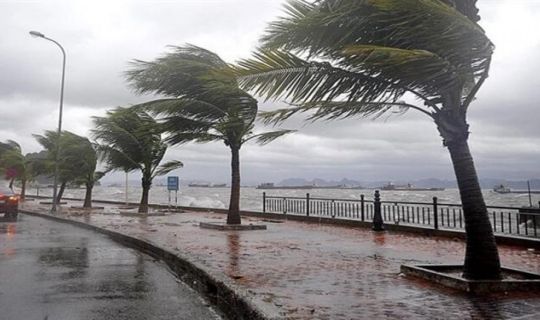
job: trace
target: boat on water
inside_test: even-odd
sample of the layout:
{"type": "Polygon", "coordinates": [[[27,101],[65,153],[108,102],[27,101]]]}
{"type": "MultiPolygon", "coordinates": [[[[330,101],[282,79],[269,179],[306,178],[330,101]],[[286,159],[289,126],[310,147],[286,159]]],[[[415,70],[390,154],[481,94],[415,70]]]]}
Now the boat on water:
{"type": "Polygon", "coordinates": [[[494,192],[503,194],[512,193],[511,189],[502,184],[495,186],[493,189],[494,192]]]}
{"type": "Polygon", "coordinates": [[[226,184],[202,184],[192,183],[187,185],[190,187],[208,188],[222,188],[226,187],[226,184]]]}
{"type": "Polygon", "coordinates": [[[206,188],[210,187],[210,184],[203,184],[191,183],[187,185],[190,187],[206,187],[206,188]]]}
{"type": "Polygon", "coordinates": [[[312,189],[315,187],[313,186],[308,185],[304,186],[277,186],[273,183],[262,183],[255,188],[258,189],[312,189]]]}
{"type": "Polygon", "coordinates": [[[323,186],[314,185],[292,186],[277,186],[273,183],[262,183],[255,188],[258,189],[365,189],[361,186],[353,186],[341,185],[323,186]]]}
{"type": "Polygon", "coordinates": [[[411,184],[403,185],[395,185],[392,183],[388,183],[380,188],[381,190],[390,191],[443,191],[446,189],[444,188],[435,188],[437,187],[429,188],[424,188],[416,187],[411,184]]]}
{"type": "Polygon", "coordinates": [[[214,184],[210,187],[217,188],[224,188],[228,185],[224,184],[214,184]]]}
{"type": "Polygon", "coordinates": [[[498,185],[493,188],[492,191],[501,194],[540,194],[540,190],[529,190],[531,189],[525,190],[512,190],[512,189],[501,184],[502,185],[498,185]]]}

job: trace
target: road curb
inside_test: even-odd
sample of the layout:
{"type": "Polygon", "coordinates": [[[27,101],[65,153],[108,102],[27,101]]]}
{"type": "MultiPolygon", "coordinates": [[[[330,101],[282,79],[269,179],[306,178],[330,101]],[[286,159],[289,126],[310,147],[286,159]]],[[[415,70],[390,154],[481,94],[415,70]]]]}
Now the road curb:
{"type": "Polygon", "coordinates": [[[211,273],[206,270],[201,262],[192,260],[184,254],[171,252],[150,241],[137,238],[115,231],[110,230],[83,222],[63,217],[51,215],[33,211],[23,210],[19,210],[20,213],[31,215],[63,223],[67,223],[79,227],[106,235],[113,240],[126,246],[137,250],[149,255],[166,263],[177,277],[208,299],[230,319],[263,320],[285,319],[285,317],[279,315],[278,310],[263,310],[262,306],[256,306],[245,289],[240,288],[229,279],[220,274],[211,273]]]}

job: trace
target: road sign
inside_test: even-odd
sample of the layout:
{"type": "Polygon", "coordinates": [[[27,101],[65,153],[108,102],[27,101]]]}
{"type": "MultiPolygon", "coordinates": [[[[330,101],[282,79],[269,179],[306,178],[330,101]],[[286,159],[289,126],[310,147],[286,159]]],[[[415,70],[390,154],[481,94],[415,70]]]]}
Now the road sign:
{"type": "Polygon", "coordinates": [[[169,191],[178,191],[179,189],[179,177],[177,176],[171,176],[167,177],[167,186],[169,191]]]}

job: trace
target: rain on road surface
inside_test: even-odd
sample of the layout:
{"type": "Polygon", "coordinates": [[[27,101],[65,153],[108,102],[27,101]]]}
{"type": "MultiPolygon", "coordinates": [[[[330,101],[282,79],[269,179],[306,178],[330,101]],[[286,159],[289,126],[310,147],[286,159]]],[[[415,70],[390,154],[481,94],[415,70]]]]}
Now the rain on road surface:
{"type": "Polygon", "coordinates": [[[27,215],[20,215],[17,222],[0,222],[0,319],[37,319],[41,320],[74,319],[222,319],[209,305],[184,283],[178,281],[168,270],[165,265],[140,252],[121,246],[103,235],[69,225],[27,215]]]}

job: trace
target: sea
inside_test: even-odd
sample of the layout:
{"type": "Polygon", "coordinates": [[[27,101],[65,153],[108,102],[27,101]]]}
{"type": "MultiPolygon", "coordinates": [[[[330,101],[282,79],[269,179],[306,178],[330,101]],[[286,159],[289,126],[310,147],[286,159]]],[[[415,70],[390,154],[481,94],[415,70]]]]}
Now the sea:
{"type": "MultiPolygon", "coordinates": [[[[149,202],[155,204],[172,205],[208,208],[227,208],[229,203],[230,188],[187,187],[181,186],[178,192],[168,191],[166,186],[153,186],[150,192],[149,202]]],[[[359,200],[362,194],[366,200],[373,200],[375,189],[269,189],[263,190],[252,187],[241,187],[241,210],[262,211],[263,191],[268,196],[291,197],[306,197],[307,192],[312,197],[335,199],[344,199],[359,200]]],[[[380,190],[381,200],[386,201],[415,202],[425,202],[429,203],[433,201],[433,197],[437,197],[439,203],[445,203],[460,204],[459,190],[450,188],[442,191],[416,191],[380,190]]],[[[530,203],[528,193],[519,193],[501,194],[489,189],[483,189],[483,193],[487,206],[523,207],[532,205],[538,207],[540,200],[540,194],[532,194],[530,203]]],[[[103,200],[124,201],[138,203],[141,197],[142,188],[129,185],[126,199],[125,187],[107,186],[95,186],[93,192],[93,200],[103,200]]],[[[64,194],[65,198],[84,198],[85,188],[79,189],[66,189],[64,194]]],[[[39,195],[44,196],[52,196],[52,188],[40,188],[39,195]]],[[[27,190],[28,195],[36,195],[38,191],[35,187],[27,190]]]]}

